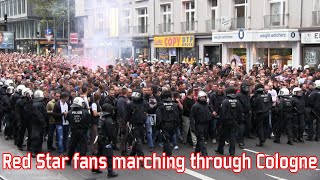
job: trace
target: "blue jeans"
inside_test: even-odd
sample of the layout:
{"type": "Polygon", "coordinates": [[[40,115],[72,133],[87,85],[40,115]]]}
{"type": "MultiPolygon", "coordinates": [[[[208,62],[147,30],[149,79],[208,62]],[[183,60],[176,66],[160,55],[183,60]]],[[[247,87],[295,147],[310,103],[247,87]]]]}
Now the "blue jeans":
{"type": "Polygon", "coordinates": [[[146,122],[147,138],[147,142],[149,147],[154,147],[153,138],[153,125],[154,125],[150,116],[148,116],[146,122]]]}
{"type": "Polygon", "coordinates": [[[59,153],[61,154],[62,153],[67,149],[68,136],[69,132],[69,127],[67,124],[66,126],[62,125],[56,125],[57,132],[58,144],[59,153]]]}

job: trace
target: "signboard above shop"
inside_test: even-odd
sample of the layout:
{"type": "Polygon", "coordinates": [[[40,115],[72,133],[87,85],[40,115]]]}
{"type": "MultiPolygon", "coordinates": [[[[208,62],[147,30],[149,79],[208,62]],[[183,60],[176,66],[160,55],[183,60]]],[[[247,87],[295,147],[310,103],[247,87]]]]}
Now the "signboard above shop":
{"type": "Polygon", "coordinates": [[[263,30],[259,31],[255,30],[250,31],[248,30],[244,30],[240,29],[239,31],[227,32],[213,32],[212,37],[212,42],[218,43],[229,42],[266,42],[287,41],[298,41],[300,40],[300,36],[298,30],[291,30],[287,29],[283,30],[263,30]]]}
{"type": "Polygon", "coordinates": [[[301,36],[301,43],[304,44],[320,44],[320,32],[309,32],[307,33],[302,33],[301,36]]]}
{"type": "Polygon", "coordinates": [[[186,36],[155,36],[154,39],[155,48],[193,48],[195,43],[195,38],[193,35],[190,35],[186,36]]]}

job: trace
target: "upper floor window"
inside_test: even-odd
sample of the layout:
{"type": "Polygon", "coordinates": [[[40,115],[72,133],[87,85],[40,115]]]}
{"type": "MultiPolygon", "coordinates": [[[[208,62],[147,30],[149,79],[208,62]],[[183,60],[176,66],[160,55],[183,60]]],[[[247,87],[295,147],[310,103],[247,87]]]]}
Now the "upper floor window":
{"type": "Polygon", "coordinates": [[[191,2],[186,2],[184,3],[185,11],[185,18],[186,22],[185,23],[186,31],[194,31],[195,29],[195,20],[196,16],[195,3],[194,1],[189,1],[191,2]]]}
{"type": "Polygon", "coordinates": [[[123,18],[122,24],[123,22],[122,27],[123,25],[122,29],[123,33],[128,34],[130,33],[130,28],[129,30],[130,26],[130,9],[126,9],[122,11],[122,20],[123,18]]]}
{"type": "Polygon", "coordinates": [[[273,26],[284,26],[285,24],[285,20],[286,4],[285,0],[273,0],[271,1],[270,2],[270,25],[273,26]]]}
{"type": "Polygon", "coordinates": [[[232,26],[236,28],[245,28],[247,14],[248,8],[248,0],[234,0],[235,6],[235,18],[232,23],[233,23],[232,26]]]}
{"type": "Polygon", "coordinates": [[[147,33],[148,27],[147,29],[148,25],[148,12],[147,7],[143,8],[139,8],[137,9],[138,21],[138,33],[147,33]]]}
{"type": "Polygon", "coordinates": [[[163,32],[170,32],[171,30],[172,17],[171,4],[165,4],[161,5],[162,22],[162,26],[161,27],[163,32]]]}

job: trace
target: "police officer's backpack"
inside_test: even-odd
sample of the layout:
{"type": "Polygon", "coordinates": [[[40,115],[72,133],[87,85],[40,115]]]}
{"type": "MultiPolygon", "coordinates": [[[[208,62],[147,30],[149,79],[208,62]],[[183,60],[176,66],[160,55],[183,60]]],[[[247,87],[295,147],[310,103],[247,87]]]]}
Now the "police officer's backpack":
{"type": "Polygon", "coordinates": [[[177,126],[178,124],[178,115],[177,108],[176,110],[173,102],[164,102],[163,105],[163,112],[162,117],[163,115],[162,119],[163,123],[169,124],[173,124],[171,125],[177,126]]]}

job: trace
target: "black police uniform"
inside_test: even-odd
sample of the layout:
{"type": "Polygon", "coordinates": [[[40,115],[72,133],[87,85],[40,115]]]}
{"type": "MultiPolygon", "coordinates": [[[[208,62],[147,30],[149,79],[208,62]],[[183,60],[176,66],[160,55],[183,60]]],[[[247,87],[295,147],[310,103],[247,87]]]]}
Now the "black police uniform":
{"type": "Polygon", "coordinates": [[[240,101],[238,100],[236,95],[232,94],[227,94],[227,98],[223,101],[221,107],[222,107],[221,112],[221,132],[219,140],[219,145],[217,151],[220,154],[224,154],[224,148],[225,142],[228,138],[230,143],[229,152],[232,157],[235,153],[235,147],[236,135],[237,129],[241,121],[242,115],[242,110],[240,101]]]}
{"type": "Polygon", "coordinates": [[[211,114],[210,108],[206,101],[199,101],[193,105],[191,109],[190,116],[190,121],[191,131],[195,133],[197,138],[197,144],[195,149],[195,153],[201,152],[201,155],[206,156],[208,155],[207,150],[205,143],[205,140],[207,136],[208,132],[208,126],[210,125],[210,121],[212,117],[212,112],[211,114]]]}
{"type": "Polygon", "coordinates": [[[69,111],[66,119],[68,119],[70,123],[71,131],[71,135],[70,146],[68,154],[70,160],[71,160],[74,154],[77,147],[79,148],[80,156],[84,156],[86,154],[87,148],[87,137],[86,135],[89,128],[89,125],[91,121],[91,117],[88,111],[89,110],[84,109],[84,108],[77,105],[73,104],[70,111],[69,111]]]}
{"type": "Polygon", "coordinates": [[[305,106],[305,102],[303,97],[301,96],[293,96],[291,100],[292,100],[293,110],[293,139],[295,141],[303,142],[303,135],[305,128],[305,112],[306,114],[305,106]]]}
{"type": "Polygon", "coordinates": [[[10,94],[6,94],[4,97],[3,95],[1,99],[0,99],[3,111],[3,122],[5,125],[5,131],[4,129],[5,139],[8,140],[12,135],[12,121],[11,110],[12,108],[10,102],[10,94]]]}
{"type": "Polygon", "coordinates": [[[136,100],[134,98],[132,102],[128,103],[127,116],[129,118],[129,122],[132,127],[131,131],[129,130],[132,135],[134,139],[134,143],[130,155],[133,156],[137,155],[140,156],[144,156],[144,153],[142,147],[143,140],[145,132],[144,126],[146,121],[147,115],[147,113],[149,106],[146,101],[145,101],[141,98],[136,100]]]}
{"type": "Polygon", "coordinates": [[[14,144],[16,145],[17,144],[18,136],[18,132],[17,121],[15,115],[16,112],[15,107],[17,100],[20,99],[21,96],[22,95],[17,92],[15,92],[10,98],[11,111],[12,125],[12,132],[14,140],[14,144]]]}
{"type": "Polygon", "coordinates": [[[170,99],[172,98],[168,98],[166,99],[165,99],[160,103],[158,108],[156,112],[157,118],[157,126],[160,130],[160,134],[161,132],[164,139],[163,153],[164,152],[165,152],[167,156],[172,156],[172,148],[170,144],[170,142],[173,137],[175,133],[175,129],[178,127],[179,123],[179,109],[177,105],[170,99]]]}
{"type": "Polygon", "coordinates": [[[310,116],[310,121],[311,121],[309,125],[310,125],[309,129],[310,129],[309,135],[310,139],[313,139],[314,130],[313,129],[313,122],[315,118],[316,120],[316,135],[315,140],[318,141],[320,137],[320,89],[316,88],[309,96],[308,101],[309,99],[309,105],[311,109],[310,116]]]}
{"type": "MultiPolygon", "coordinates": [[[[102,115],[98,123],[98,141],[94,143],[98,143],[98,157],[105,156],[107,157],[108,171],[108,176],[111,177],[115,177],[118,175],[113,171],[112,166],[113,150],[112,146],[115,134],[116,135],[118,135],[114,132],[116,132],[116,125],[113,119],[112,118],[114,113],[114,108],[111,104],[107,103],[102,106],[102,115]]],[[[92,170],[92,172],[95,172],[100,173],[101,171],[97,169],[96,170],[92,170]]]]}
{"type": "Polygon", "coordinates": [[[21,97],[16,103],[16,108],[15,106],[16,112],[15,117],[17,121],[18,133],[18,138],[17,145],[20,151],[21,150],[22,151],[23,150],[22,146],[24,139],[25,132],[26,130],[28,131],[28,135],[27,148],[29,152],[31,146],[31,142],[32,129],[31,122],[33,117],[34,119],[34,114],[33,100],[29,97],[21,97]]]}
{"type": "Polygon", "coordinates": [[[240,146],[241,148],[244,144],[244,136],[246,132],[249,137],[251,137],[250,135],[251,129],[252,131],[251,120],[251,108],[250,97],[248,93],[249,91],[249,87],[248,83],[244,82],[243,82],[241,86],[241,92],[237,94],[237,99],[240,101],[242,109],[242,118],[238,120],[240,120],[240,125],[238,133],[238,139],[237,139],[240,144],[240,146]]]}
{"type": "Polygon", "coordinates": [[[272,104],[272,99],[270,94],[268,94],[264,93],[263,86],[262,84],[261,86],[257,88],[256,87],[257,91],[253,96],[251,99],[251,103],[252,111],[255,113],[256,117],[257,132],[259,137],[259,144],[256,145],[262,147],[263,146],[266,140],[267,135],[268,137],[269,121],[269,111],[271,110],[272,104]]]}
{"type": "Polygon", "coordinates": [[[38,153],[42,152],[43,135],[46,127],[47,127],[47,123],[48,117],[45,105],[42,99],[34,99],[34,104],[33,102],[34,110],[34,116],[31,121],[32,130],[31,139],[31,151],[33,154],[33,156],[37,154],[38,153]]]}
{"type": "Polygon", "coordinates": [[[292,119],[293,105],[290,97],[288,96],[280,96],[280,98],[281,98],[279,103],[276,107],[278,115],[278,117],[276,121],[275,130],[275,138],[274,142],[276,143],[280,143],[280,139],[283,132],[286,132],[288,136],[288,144],[292,145],[293,138],[292,129],[292,119]]]}
{"type": "Polygon", "coordinates": [[[221,104],[222,102],[226,97],[224,93],[219,94],[215,92],[211,94],[210,99],[210,103],[209,101],[210,107],[211,112],[216,112],[217,114],[217,115],[213,117],[213,119],[210,124],[210,135],[212,139],[218,138],[219,133],[220,135],[221,123],[220,117],[221,109],[221,104]]]}

